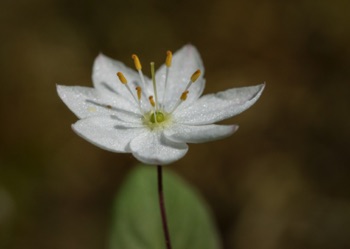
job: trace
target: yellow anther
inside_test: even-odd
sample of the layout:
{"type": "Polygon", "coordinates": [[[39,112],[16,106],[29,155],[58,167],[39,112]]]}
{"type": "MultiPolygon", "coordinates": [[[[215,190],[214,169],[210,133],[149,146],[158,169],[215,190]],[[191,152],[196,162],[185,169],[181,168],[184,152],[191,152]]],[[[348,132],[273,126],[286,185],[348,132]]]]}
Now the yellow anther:
{"type": "Polygon", "coordinates": [[[165,63],[167,67],[170,67],[172,62],[172,52],[168,50],[166,53],[167,54],[166,58],[166,62],[165,63]]]}
{"type": "Polygon", "coordinates": [[[153,108],[154,106],[155,108],[155,102],[153,96],[149,96],[149,101],[153,108]]]}
{"type": "Polygon", "coordinates": [[[134,61],[134,63],[135,67],[138,71],[142,69],[142,67],[139,59],[137,55],[135,53],[134,55],[133,53],[132,58],[134,61]]]}
{"type": "Polygon", "coordinates": [[[187,90],[188,91],[184,91],[181,96],[180,99],[183,101],[185,101],[187,98],[189,91],[187,90]]]}
{"type": "Polygon", "coordinates": [[[192,74],[191,79],[192,83],[194,83],[199,77],[201,73],[201,72],[202,71],[198,70],[196,71],[192,74]]]}
{"type": "Polygon", "coordinates": [[[142,88],[138,86],[137,88],[136,86],[137,95],[139,101],[141,99],[142,89],[142,88]]]}
{"type": "Polygon", "coordinates": [[[124,75],[120,72],[118,72],[117,75],[122,84],[127,84],[127,81],[124,75]]]}

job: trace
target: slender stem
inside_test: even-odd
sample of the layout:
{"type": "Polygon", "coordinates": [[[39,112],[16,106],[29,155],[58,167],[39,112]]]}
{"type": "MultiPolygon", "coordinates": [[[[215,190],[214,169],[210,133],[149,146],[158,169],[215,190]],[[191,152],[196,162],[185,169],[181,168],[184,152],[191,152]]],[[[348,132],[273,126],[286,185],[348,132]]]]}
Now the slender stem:
{"type": "Polygon", "coordinates": [[[161,214],[163,228],[166,246],[167,249],[171,249],[172,248],[171,245],[170,236],[167,223],[165,206],[164,203],[163,187],[162,178],[162,166],[160,165],[157,166],[158,178],[158,188],[159,202],[161,214]]]}

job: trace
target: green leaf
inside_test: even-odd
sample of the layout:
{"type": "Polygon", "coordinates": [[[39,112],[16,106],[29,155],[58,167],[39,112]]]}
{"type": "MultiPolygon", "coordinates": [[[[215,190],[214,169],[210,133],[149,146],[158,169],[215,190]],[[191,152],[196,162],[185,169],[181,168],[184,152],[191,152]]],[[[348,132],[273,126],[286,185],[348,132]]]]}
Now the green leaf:
{"type": "MultiPolygon", "coordinates": [[[[157,168],[155,167],[142,165],[137,167],[131,173],[123,185],[115,201],[113,223],[110,241],[110,249],[165,249],[165,243],[161,220],[158,197],[157,184],[157,168]]],[[[207,207],[196,191],[177,176],[163,169],[163,181],[166,209],[171,241],[173,249],[216,249],[221,248],[217,232],[214,226],[207,207]]]]}

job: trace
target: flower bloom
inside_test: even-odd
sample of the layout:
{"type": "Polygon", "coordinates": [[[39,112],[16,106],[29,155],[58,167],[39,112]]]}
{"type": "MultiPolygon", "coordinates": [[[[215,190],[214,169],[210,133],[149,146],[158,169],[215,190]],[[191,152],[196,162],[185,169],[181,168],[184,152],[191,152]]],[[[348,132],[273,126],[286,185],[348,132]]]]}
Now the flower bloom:
{"type": "Polygon", "coordinates": [[[95,60],[92,77],[94,88],[75,86],[57,86],[58,94],[64,102],[80,119],[72,126],[74,131],[80,136],[99,147],[113,152],[130,153],[140,161],[147,164],[162,165],[171,163],[183,157],[188,151],[188,143],[200,143],[219,139],[229,136],[237,130],[238,125],[218,125],[213,123],[229,118],[242,112],[255,103],[264,89],[264,84],[248,87],[235,88],[213,94],[201,96],[205,87],[204,68],[198,51],[191,45],[187,45],[173,54],[168,50],[165,63],[155,74],[154,69],[154,63],[151,63],[151,80],[143,75],[140,60],[136,55],[132,55],[137,71],[132,70],[119,61],[113,60],[101,54],[95,60]]]}

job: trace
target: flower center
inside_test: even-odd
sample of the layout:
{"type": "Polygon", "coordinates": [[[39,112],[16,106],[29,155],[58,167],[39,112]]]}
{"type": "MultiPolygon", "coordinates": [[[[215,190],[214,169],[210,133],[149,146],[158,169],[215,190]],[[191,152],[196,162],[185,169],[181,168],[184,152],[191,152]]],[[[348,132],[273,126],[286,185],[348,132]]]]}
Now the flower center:
{"type": "Polygon", "coordinates": [[[148,88],[148,87],[142,72],[142,67],[139,59],[137,55],[132,55],[132,59],[134,60],[135,67],[139,74],[140,78],[140,84],[137,84],[136,89],[136,96],[128,85],[128,81],[121,72],[118,72],[117,75],[121,83],[124,84],[127,89],[132,96],[135,101],[138,105],[140,113],[143,117],[143,123],[151,129],[158,128],[163,128],[168,125],[171,121],[171,117],[173,112],[186,100],[189,93],[188,88],[198,79],[201,74],[200,70],[195,71],[192,75],[184,90],[178,100],[174,105],[167,108],[164,105],[167,93],[167,86],[169,73],[172,62],[172,53],[169,51],[167,51],[167,55],[165,63],[166,68],[166,72],[164,86],[162,95],[162,99],[159,101],[157,92],[157,88],[155,76],[155,67],[153,62],[151,62],[151,75],[153,90],[153,95],[148,96],[148,101],[151,106],[151,110],[145,110],[145,107],[142,103],[145,97],[147,98],[147,92],[142,92],[142,88],[148,88]]]}
{"type": "Polygon", "coordinates": [[[172,115],[162,110],[157,110],[159,111],[149,111],[149,112],[144,114],[143,120],[143,124],[147,127],[152,130],[156,130],[165,128],[166,127],[172,123],[172,115]]]}
{"type": "Polygon", "coordinates": [[[160,111],[155,111],[157,112],[152,112],[150,116],[150,122],[154,124],[157,123],[163,123],[161,122],[165,121],[165,115],[160,111]]]}

